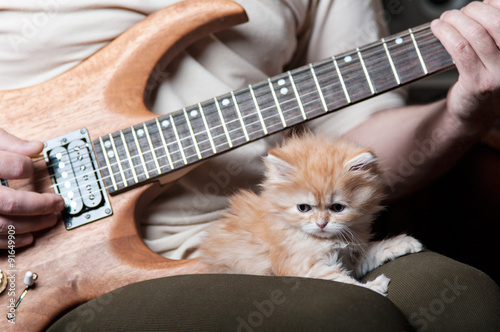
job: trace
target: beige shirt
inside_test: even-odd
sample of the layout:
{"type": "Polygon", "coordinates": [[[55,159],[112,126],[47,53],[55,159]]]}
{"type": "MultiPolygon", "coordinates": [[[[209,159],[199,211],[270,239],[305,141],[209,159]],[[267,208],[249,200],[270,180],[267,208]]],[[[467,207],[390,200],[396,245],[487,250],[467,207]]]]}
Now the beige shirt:
{"type": "MultiPolygon", "coordinates": [[[[156,99],[150,101],[151,109],[156,113],[165,114],[278,74],[289,68],[320,60],[378,39],[385,33],[383,25],[383,9],[377,1],[361,0],[238,0],[249,16],[249,22],[214,35],[210,35],[189,47],[160,73],[156,99]]],[[[13,89],[40,83],[66,71],[94,53],[147,15],[177,0],[26,0],[20,1],[0,0],[0,89],[13,89]]],[[[256,188],[263,174],[262,156],[283,138],[283,134],[275,134],[220,156],[210,159],[174,183],[165,185],[165,193],[154,201],[140,221],[144,240],[151,249],[166,257],[181,258],[195,255],[201,232],[212,222],[220,218],[220,212],[227,208],[228,197],[241,188],[256,188]]],[[[374,112],[404,104],[400,93],[392,92],[307,123],[310,128],[334,135],[340,135],[364,121],[374,112]]]]}

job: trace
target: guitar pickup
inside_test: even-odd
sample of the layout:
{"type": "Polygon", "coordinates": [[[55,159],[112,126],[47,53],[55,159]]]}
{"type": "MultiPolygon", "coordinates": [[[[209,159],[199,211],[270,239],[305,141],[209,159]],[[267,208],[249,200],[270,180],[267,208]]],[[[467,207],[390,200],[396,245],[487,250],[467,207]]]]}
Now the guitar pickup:
{"type": "Polygon", "coordinates": [[[62,216],[67,230],[69,230],[111,215],[112,211],[108,195],[101,176],[87,129],[84,128],[46,142],[43,153],[52,182],[55,193],[61,196],[65,202],[65,208],[62,212],[62,216]]]}

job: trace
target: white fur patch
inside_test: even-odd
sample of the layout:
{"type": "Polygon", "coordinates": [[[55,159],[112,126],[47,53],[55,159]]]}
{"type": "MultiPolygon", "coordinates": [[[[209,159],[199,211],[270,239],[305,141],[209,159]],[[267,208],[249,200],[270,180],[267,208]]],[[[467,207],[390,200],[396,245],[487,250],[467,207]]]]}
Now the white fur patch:
{"type": "Polygon", "coordinates": [[[273,155],[269,154],[264,159],[265,162],[268,168],[267,174],[269,179],[273,182],[290,182],[290,174],[297,169],[285,161],[273,155]]]}
{"type": "Polygon", "coordinates": [[[348,161],[344,164],[344,167],[349,168],[350,171],[356,171],[369,169],[373,163],[377,161],[377,159],[372,153],[368,152],[365,152],[360,154],[348,161]]]}

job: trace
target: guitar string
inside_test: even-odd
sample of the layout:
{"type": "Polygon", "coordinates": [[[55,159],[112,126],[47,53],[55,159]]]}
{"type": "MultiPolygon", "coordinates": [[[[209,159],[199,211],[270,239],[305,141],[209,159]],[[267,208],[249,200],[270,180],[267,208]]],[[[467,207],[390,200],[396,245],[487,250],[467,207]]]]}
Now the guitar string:
{"type": "MultiPolygon", "coordinates": [[[[151,150],[147,151],[142,154],[151,153],[151,150]]],[[[193,146],[194,145],[190,145],[192,146],[184,147],[184,150],[188,148],[193,146]]],[[[131,179],[123,179],[125,180],[120,182],[124,182],[125,185],[125,181],[130,180],[131,179]]],[[[181,150],[177,150],[172,152],[173,153],[179,152],[181,150]]],[[[255,123],[249,124],[249,126],[256,123],[258,122],[253,122],[255,123]]],[[[163,147],[160,147],[154,150],[160,149],[163,147]]],[[[188,139],[192,139],[189,137],[185,138],[188,139]]],[[[201,152],[205,152],[208,150],[205,150],[201,152]]],[[[275,108],[275,106],[272,106],[272,108],[275,108]]],[[[252,117],[255,114],[251,114],[252,117]]],[[[201,133],[198,133],[194,135],[197,135],[201,133]]],[[[220,147],[220,145],[217,145],[217,147],[220,147]]],[[[138,156],[134,156],[135,159],[138,156]]],[[[166,159],[166,155],[161,157],[165,157],[166,159]]],[[[189,159],[192,156],[188,156],[189,159]]],[[[152,161],[147,161],[149,162],[153,162],[154,160],[152,161]]],[[[271,117],[267,117],[266,119],[270,118],[271,117]]],[[[116,164],[119,162],[117,161],[115,164],[116,164]]],[[[134,165],[130,165],[133,167],[134,167],[134,165]]],[[[409,33],[406,35],[410,35],[409,33]]],[[[98,170],[94,170],[94,172],[96,171],[98,170]]],[[[366,53],[365,56],[367,56],[366,53]]],[[[111,176],[110,174],[109,178],[111,176]]],[[[288,102],[291,100],[287,101],[288,102]]],[[[252,132],[255,133],[257,132],[252,132]]],[[[224,145],[226,144],[221,144],[224,145]]],[[[128,168],[131,169],[133,168],[128,168]]],[[[144,175],[146,174],[145,172],[144,175]]],[[[144,174],[139,174],[142,175],[144,174]]],[[[433,40],[432,42],[434,42],[433,40]]],[[[380,51],[379,53],[381,53],[380,51]]],[[[242,102],[244,102],[243,100],[242,102]]],[[[274,117],[276,117],[275,115],[274,117]]],[[[175,162],[177,162],[176,160],[175,162]]],[[[126,186],[128,186],[127,184],[126,186]]],[[[51,187],[53,187],[52,185],[51,187]]],[[[309,80],[310,82],[310,79],[309,80]]]]}
{"type": "MultiPolygon", "coordinates": [[[[184,150],[194,146],[195,145],[189,145],[191,146],[184,147],[184,150]]],[[[142,154],[148,153],[151,153],[151,150],[147,151],[142,154]]],[[[176,150],[171,153],[174,153],[178,152],[181,150],[176,150]]],[[[249,126],[256,123],[255,121],[254,123],[248,124],[248,126],[249,126]]],[[[286,103],[295,100],[290,100],[285,102],[286,103]]],[[[256,114],[251,114],[247,116],[253,116],[256,114]]],[[[160,149],[163,147],[158,147],[160,148],[153,149],[156,150],[160,149]]],[[[185,139],[191,139],[190,137],[186,137],[185,139]]],[[[243,100],[242,102],[249,101],[247,100],[243,100]]],[[[200,143],[206,142],[206,141],[207,140],[203,141],[200,143]]],[[[113,164],[118,164],[118,161],[115,163],[113,164]]],[[[382,51],[381,51],[377,53],[382,53],[382,51]]],[[[272,106],[273,109],[276,106],[272,106]]],[[[271,118],[269,117],[265,118],[267,119],[271,118]]],[[[199,133],[194,134],[197,135],[201,133],[199,133]]],[[[138,156],[134,156],[133,158],[137,157],[138,156]]],[[[370,55],[366,55],[364,56],[368,56],[370,55]]],[[[192,156],[188,156],[188,158],[190,157],[192,156]]],[[[220,145],[216,146],[219,147],[220,145]]],[[[206,150],[202,151],[205,152],[206,150]]],[[[409,34],[410,33],[406,34],[409,35],[409,34]]],[[[307,80],[310,81],[310,79],[307,80]]],[[[291,120],[290,117],[289,120],[291,120]]],[[[176,143],[171,143],[174,144],[176,143]]],[[[302,97],[304,97],[303,95],[302,97]]],[[[275,115],[274,117],[276,117],[275,115]]],[[[321,76],[321,73],[320,74],[321,76]]]]}
{"type": "MultiPolygon", "coordinates": [[[[125,186],[128,186],[128,183],[130,179],[124,179],[124,181],[120,181],[123,182],[125,185],[125,181],[127,182],[127,185],[125,186]]],[[[144,152],[144,154],[149,153],[151,153],[151,150],[144,152]]],[[[142,173],[144,174],[139,174],[139,176],[144,175],[147,173],[142,173]]],[[[172,153],[174,153],[179,151],[181,150],[177,150],[172,153]]],[[[184,147],[184,149],[187,149],[189,147],[184,147]]],[[[205,152],[208,150],[204,150],[201,152],[205,152]]],[[[154,160],[150,161],[147,162],[154,162],[154,160]]],[[[135,159],[138,156],[134,156],[135,159]]],[[[161,156],[165,158],[167,157],[165,156],[161,156]]],[[[189,159],[192,156],[188,156],[189,159]]],[[[132,165],[130,166],[134,167],[136,166],[132,165]]],[[[130,168],[126,170],[133,169],[131,168],[130,168]]],[[[161,147],[157,148],[160,149],[161,149],[161,147]]],[[[190,139],[189,137],[186,139],[190,139]]],[[[115,164],[116,165],[118,162],[115,163],[115,164]]],[[[256,122],[252,123],[255,124],[256,122]]],[[[198,132],[196,135],[199,134],[198,132]]],[[[192,147],[193,145],[189,146],[192,147]]],[[[219,147],[220,145],[216,146],[219,147]]],[[[109,178],[111,176],[110,174],[109,178]]],[[[94,172],[96,171],[95,169],[94,172]]],[[[254,131],[253,133],[255,133],[254,131]]],[[[155,150],[157,150],[156,148],[155,150]]],[[[177,162],[176,160],[175,162],[177,162]]],[[[104,179],[106,179],[105,177],[104,179]]],[[[149,171],[148,172],[149,174],[149,171]]]]}
{"type": "MultiPolygon", "coordinates": [[[[128,186],[128,182],[131,182],[128,180],[132,180],[131,179],[126,177],[120,182],[123,182],[125,186],[128,186]]],[[[92,193],[90,193],[85,196],[76,197],[75,199],[83,199],[89,196],[92,193]]],[[[61,195],[63,195],[71,190],[67,190],[65,193],[64,190],[61,193],[61,195]]],[[[104,189],[99,190],[99,192],[103,192],[103,191],[108,188],[104,188],[104,189]]],[[[143,174],[139,174],[139,176],[143,175],[143,174]]],[[[99,200],[99,201],[100,202],[102,199],[99,200]]],[[[203,151],[204,152],[207,150],[203,151]]],[[[143,173],[145,174],[147,173],[143,173]]]]}
{"type": "MultiPolygon", "coordinates": [[[[377,50],[377,52],[373,52],[370,54],[365,54],[365,57],[368,57],[374,54],[383,54],[386,50],[377,50]]],[[[317,75],[321,75],[326,72],[332,69],[328,68],[324,72],[318,71],[316,73],[317,75]]],[[[296,101],[292,99],[293,100],[288,100],[279,104],[282,105],[290,102],[296,101]]],[[[276,107],[272,106],[270,107],[261,109],[261,111],[265,111],[276,107]]],[[[232,123],[239,120],[235,119],[225,123],[228,125],[232,123]]],[[[338,83],[327,86],[322,87],[325,88],[331,87],[338,84],[338,83]]],[[[348,70],[344,73],[347,77],[350,72],[348,67],[348,70]]],[[[313,86],[313,91],[315,90],[314,84],[312,82],[308,87],[313,86]]],[[[249,97],[248,99],[243,99],[240,103],[249,101],[249,97]]],[[[351,87],[356,88],[359,86],[353,85],[348,85],[351,87]]],[[[210,129],[216,129],[221,126],[215,126],[210,129]]],[[[254,114],[248,114],[250,115],[245,115],[245,117],[256,115],[254,114]]],[[[393,52],[392,55],[397,55],[398,52],[393,52]]],[[[300,96],[303,97],[307,97],[308,94],[300,96]]],[[[333,95],[325,95],[326,98],[333,95]]],[[[269,102],[270,98],[268,100],[264,100],[264,102],[269,102]]],[[[308,71],[308,69],[303,69],[303,71],[308,71]]],[[[295,109],[291,108],[289,109],[292,111],[295,109]]],[[[306,78],[310,82],[310,78],[306,78]]],[[[378,69],[375,69],[375,74],[378,69]]],[[[191,138],[187,137],[186,140],[191,138]]],[[[350,53],[354,55],[356,53],[350,53]]],[[[363,83],[364,86],[367,83],[363,83]]],[[[266,94],[267,97],[270,94],[266,94]]],[[[270,117],[264,118],[269,119],[270,117]]],[[[298,79],[300,80],[300,76],[298,79]]],[[[185,148],[189,148],[189,146],[185,148]]],[[[180,150],[176,150],[175,152],[180,150]]],[[[375,45],[378,46],[379,44],[375,45]]],[[[310,93],[316,93],[312,92],[310,93]]],[[[175,144],[176,143],[170,143],[175,144]]],[[[296,73],[299,74],[301,73],[296,73]]]]}
{"type": "MultiPolygon", "coordinates": [[[[374,52],[365,54],[366,57],[371,56],[375,54],[383,54],[385,51],[381,49],[374,52]]],[[[382,44],[380,43],[375,43],[369,48],[373,48],[378,46],[382,44]]],[[[329,67],[328,69],[323,72],[317,72],[317,75],[320,75],[328,71],[330,71],[329,67]]],[[[357,51],[353,51],[349,53],[345,53],[348,54],[355,55],[357,51]]],[[[239,121],[236,119],[225,123],[229,124],[234,121],[239,121]]],[[[346,75],[350,73],[349,68],[348,69],[345,73],[346,75]]],[[[396,51],[391,54],[396,55],[399,53],[399,52],[396,51]]],[[[424,28],[419,29],[421,30],[417,30],[413,33],[426,29],[424,28]]],[[[406,32],[405,36],[409,36],[411,34],[406,32]]],[[[358,87],[355,85],[349,85],[355,88],[358,87]]],[[[215,129],[221,126],[217,126],[210,129],[215,129]]],[[[325,86],[324,88],[327,88],[333,86],[333,85],[329,86],[325,86]]],[[[249,101],[248,100],[250,99],[246,99],[241,102],[249,101]]],[[[386,42],[388,42],[392,39],[387,39],[386,42]]],[[[306,94],[301,97],[307,97],[307,94],[306,94]]],[[[361,47],[360,51],[364,51],[363,47],[362,49],[361,47]]],[[[284,104],[290,101],[285,101],[285,102],[281,104],[284,104]]],[[[393,40],[397,39],[397,37],[394,37],[393,40]]],[[[427,35],[429,35],[433,33],[431,33],[427,33],[427,35]]],[[[308,69],[304,69],[304,71],[308,71],[308,69]]],[[[269,108],[273,108],[276,106],[272,106],[269,108]]],[[[263,112],[267,109],[262,109],[263,112]]],[[[253,114],[249,115],[247,116],[253,116],[253,114]]],[[[314,86],[312,83],[310,85],[314,86]]],[[[266,100],[264,101],[268,101],[270,100],[266,100]]],[[[377,71],[377,69],[374,70],[377,71]]],[[[307,80],[310,81],[310,79],[307,80]]],[[[327,95],[330,96],[332,95],[327,95]]],[[[270,117],[266,118],[267,119],[270,117]]]]}

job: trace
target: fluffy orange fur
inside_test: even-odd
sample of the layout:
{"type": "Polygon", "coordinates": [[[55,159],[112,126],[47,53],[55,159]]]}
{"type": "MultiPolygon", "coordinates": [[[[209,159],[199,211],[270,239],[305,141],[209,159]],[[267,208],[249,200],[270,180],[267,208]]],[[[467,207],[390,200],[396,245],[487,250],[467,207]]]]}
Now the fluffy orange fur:
{"type": "Polygon", "coordinates": [[[412,242],[409,249],[396,249],[392,256],[382,257],[382,252],[388,247],[382,242],[370,243],[371,221],[381,208],[380,203],[384,195],[384,187],[376,157],[370,150],[345,140],[305,134],[301,136],[295,136],[286,141],[284,145],[271,150],[265,160],[267,170],[260,194],[248,191],[242,191],[233,197],[229,211],[222,220],[209,228],[200,247],[200,258],[211,266],[213,272],[310,277],[334,280],[364,286],[383,294],[387,292],[388,279],[383,275],[368,284],[360,284],[351,274],[360,275],[381,264],[381,260],[392,259],[404,253],[421,250],[421,244],[409,236],[400,236],[400,241],[391,245],[412,242]],[[369,252],[372,244],[378,245],[375,251],[369,252]]]}

